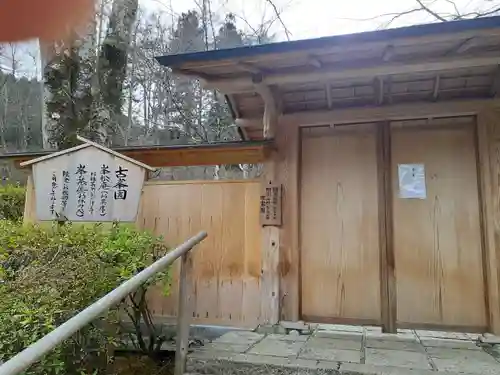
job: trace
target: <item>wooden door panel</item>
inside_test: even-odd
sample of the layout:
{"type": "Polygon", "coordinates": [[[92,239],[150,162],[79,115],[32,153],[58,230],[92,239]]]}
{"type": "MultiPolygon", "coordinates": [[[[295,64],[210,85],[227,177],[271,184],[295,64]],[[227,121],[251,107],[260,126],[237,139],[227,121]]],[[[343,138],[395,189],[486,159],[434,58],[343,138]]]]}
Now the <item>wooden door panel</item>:
{"type": "Polygon", "coordinates": [[[377,187],[376,144],[373,128],[369,131],[340,131],[318,137],[304,135],[302,143],[301,194],[301,248],[302,316],[307,317],[380,320],[380,295],[377,187]]]}
{"type": "Polygon", "coordinates": [[[478,327],[486,326],[485,292],[483,275],[482,252],[476,159],[473,126],[458,126],[454,128],[430,129],[392,129],[392,159],[394,203],[394,245],[396,268],[398,321],[406,323],[478,327]],[[399,199],[398,164],[420,163],[424,164],[427,194],[426,199],[399,199]]]}

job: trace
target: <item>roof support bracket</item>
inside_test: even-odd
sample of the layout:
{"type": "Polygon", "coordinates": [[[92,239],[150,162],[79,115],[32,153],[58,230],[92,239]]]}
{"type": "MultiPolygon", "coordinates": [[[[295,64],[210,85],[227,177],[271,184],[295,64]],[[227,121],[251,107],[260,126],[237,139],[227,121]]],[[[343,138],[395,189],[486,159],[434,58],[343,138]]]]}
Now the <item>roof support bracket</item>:
{"type": "Polygon", "coordinates": [[[270,87],[262,83],[254,83],[255,90],[262,98],[264,102],[263,128],[263,135],[264,139],[273,139],[275,135],[277,123],[278,123],[279,109],[278,102],[275,95],[270,87]]]}

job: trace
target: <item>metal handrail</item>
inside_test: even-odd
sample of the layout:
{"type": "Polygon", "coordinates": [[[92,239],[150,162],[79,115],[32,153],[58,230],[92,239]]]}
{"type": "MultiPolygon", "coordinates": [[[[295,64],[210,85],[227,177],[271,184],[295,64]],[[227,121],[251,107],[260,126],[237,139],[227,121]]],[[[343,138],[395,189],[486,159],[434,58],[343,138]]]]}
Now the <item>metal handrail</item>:
{"type": "MultiPolygon", "coordinates": [[[[182,294],[187,294],[186,285],[186,267],[188,252],[207,237],[207,232],[200,232],[166,255],[94,303],[12,358],[0,366],[0,375],[16,375],[27,369],[65,340],[106,312],[113,306],[118,304],[128,295],[136,290],[149,279],[169,266],[178,258],[182,256],[181,282],[180,309],[184,305],[183,301],[187,301],[187,297],[182,294]]],[[[177,337],[178,345],[177,357],[184,360],[184,364],[178,365],[179,361],[176,357],[176,373],[183,373],[185,364],[185,344],[181,341],[187,341],[187,338],[177,337]]],[[[189,321],[184,318],[184,323],[188,324],[187,329],[178,325],[178,332],[189,332],[189,321]]],[[[179,321],[183,318],[179,312],[179,321]]]]}

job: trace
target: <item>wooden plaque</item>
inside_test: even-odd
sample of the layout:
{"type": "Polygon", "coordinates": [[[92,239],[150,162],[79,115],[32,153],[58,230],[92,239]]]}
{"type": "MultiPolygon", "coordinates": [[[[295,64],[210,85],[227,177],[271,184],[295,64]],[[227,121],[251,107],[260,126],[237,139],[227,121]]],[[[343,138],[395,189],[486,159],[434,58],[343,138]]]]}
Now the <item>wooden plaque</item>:
{"type": "Polygon", "coordinates": [[[272,183],[265,186],[262,195],[261,194],[260,208],[261,226],[282,226],[282,185],[272,184],[272,183]]]}

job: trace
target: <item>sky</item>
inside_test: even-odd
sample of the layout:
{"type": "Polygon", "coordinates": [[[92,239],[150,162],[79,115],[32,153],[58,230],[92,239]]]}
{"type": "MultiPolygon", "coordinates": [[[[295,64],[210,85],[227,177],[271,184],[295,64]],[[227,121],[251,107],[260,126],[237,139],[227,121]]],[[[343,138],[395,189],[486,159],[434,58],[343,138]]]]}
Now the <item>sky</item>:
{"type": "MultiPolygon", "coordinates": [[[[291,40],[303,39],[373,30],[382,27],[387,20],[392,17],[376,18],[380,15],[403,12],[415,8],[417,0],[276,0],[272,0],[281,12],[284,23],[291,33],[291,40]]],[[[263,15],[269,19],[273,14],[273,10],[265,0],[212,0],[214,7],[213,11],[232,12],[245,19],[252,25],[260,25],[263,15]]],[[[174,13],[178,14],[197,7],[197,0],[141,0],[141,4],[151,9],[157,9],[169,12],[173,9],[174,13]]],[[[479,8],[491,7],[493,3],[499,4],[497,0],[452,0],[461,12],[475,10],[479,8]]],[[[424,4],[431,5],[433,9],[442,13],[455,13],[454,5],[451,0],[423,0],[424,4]]],[[[408,15],[400,21],[394,23],[392,27],[403,26],[416,23],[423,23],[432,21],[432,17],[421,13],[408,15]]],[[[277,33],[278,38],[284,40],[286,37],[280,25],[276,23],[273,31],[277,33]]],[[[244,27],[243,21],[240,26],[244,27]]]]}

